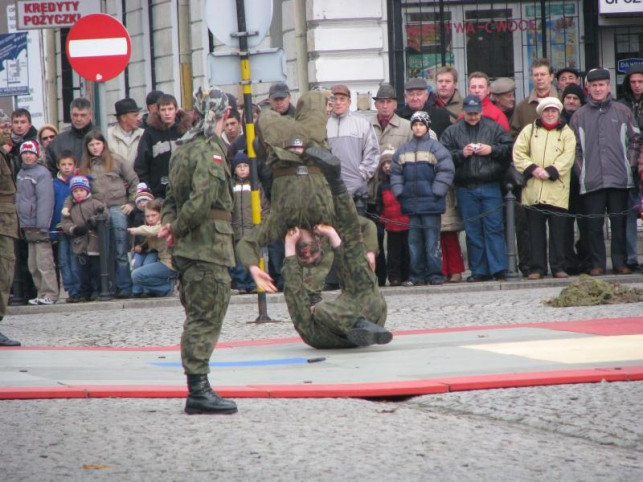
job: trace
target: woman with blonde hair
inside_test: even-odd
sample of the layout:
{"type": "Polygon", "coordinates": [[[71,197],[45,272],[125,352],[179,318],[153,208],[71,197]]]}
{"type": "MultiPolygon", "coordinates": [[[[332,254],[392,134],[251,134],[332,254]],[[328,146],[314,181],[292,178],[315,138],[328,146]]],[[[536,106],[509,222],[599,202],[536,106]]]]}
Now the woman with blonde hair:
{"type": "Polygon", "coordinates": [[[53,140],[58,134],[58,129],[53,125],[49,124],[45,124],[38,129],[37,138],[43,152],[50,145],[53,140]]]}

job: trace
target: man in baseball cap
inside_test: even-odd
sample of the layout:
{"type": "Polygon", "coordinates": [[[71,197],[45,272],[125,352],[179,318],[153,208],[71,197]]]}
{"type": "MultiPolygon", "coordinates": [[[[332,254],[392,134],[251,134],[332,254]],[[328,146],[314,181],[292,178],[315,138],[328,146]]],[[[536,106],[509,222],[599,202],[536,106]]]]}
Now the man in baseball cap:
{"type": "Polygon", "coordinates": [[[289,87],[285,82],[278,82],[270,86],[268,99],[270,104],[270,108],[282,115],[286,115],[294,117],[295,113],[295,108],[292,104],[292,99],[289,87]]]}

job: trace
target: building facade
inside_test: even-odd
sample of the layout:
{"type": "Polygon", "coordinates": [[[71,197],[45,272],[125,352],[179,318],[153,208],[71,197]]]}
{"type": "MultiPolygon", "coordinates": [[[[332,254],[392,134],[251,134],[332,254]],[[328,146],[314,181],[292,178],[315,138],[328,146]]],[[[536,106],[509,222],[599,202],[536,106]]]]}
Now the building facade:
{"type": "MultiPolygon", "coordinates": [[[[643,62],[643,8],[633,3],[610,0],[465,1],[447,0],[246,0],[246,10],[272,1],[272,21],[267,35],[256,48],[278,47],[284,50],[286,80],[296,96],[307,89],[341,82],[347,84],[355,95],[374,93],[382,81],[395,84],[401,99],[403,82],[410,77],[423,76],[432,84],[437,67],[453,64],[460,73],[459,88],[466,91],[466,75],[479,69],[493,77],[507,76],[516,79],[518,99],[531,89],[529,67],[534,58],[548,57],[556,68],[572,66],[583,72],[600,64],[611,71],[619,84],[629,65],[643,62]]],[[[210,70],[208,53],[233,51],[210,34],[206,20],[208,13],[206,2],[216,0],[95,0],[96,8],[120,20],[130,32],[132,47],[130,63],[123,73],[111,81],[97,84],[82,79],[72,70],[66,57],[65,44],[69,28],[36,29],[41,47],[42,92],[31,93],[43,96],[44,121],[62,125],[69,122],[68,104],[74,97],[85,96],[94,100],[97,124],[104,126],[113,121],[114,101],[129,95],[142,106],[147,92],[156,89],[173,94],[184,108],[191,108],[191,91],[208,80],[210,70]]],[[[269,83],[254,83],[253,92],[257,101],[266,97],[269,83]]],[[[240,85],[223,85],[226,90],[241,98],[240,85]]],[[[8,12],[17,2],[1,0],[2,12],[8,12]]],[[[0,98],[0,107],[7,109],[7,102],[19,100],[0,98]]],[[[0,33],[8,31],[7,21],[0,20],[0,33]]]]}

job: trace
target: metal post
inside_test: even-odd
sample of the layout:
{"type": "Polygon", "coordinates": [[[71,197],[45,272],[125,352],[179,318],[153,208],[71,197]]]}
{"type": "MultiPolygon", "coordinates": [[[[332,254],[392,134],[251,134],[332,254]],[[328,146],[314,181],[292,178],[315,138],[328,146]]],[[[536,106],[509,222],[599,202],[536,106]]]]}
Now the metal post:
{"type": "Polygon", "coordinates": [[[101,291],[99,297],[101,301],[107,301],[113,299],[109,289],[110,273],[108,260],[109,258],[108,232],[107,227],[107,216],[104,207],[100,205],[96,219],[96,223],[99,240],[100,266],[100,279],[101,291]]]}
{"type": "MultiPolygon", "coordinates": [[[[244,0],[236,0],[237,22],[240,56],[241,81],[244,99],[244,114],[247,154],[250,162],[251,182],[251,202],[253,225],[261,224],[261,203],[256,153],[254,149],[255,129],[253,117],[252,98],[252,84],[250,72],[250,59],[248,49],[248,36],[255,34],[247,31],[244,0]]],[[[261,323],[279,321],[270,319],[267,313],[267,300],[265,291],[257,289],[259,317],[252,323],[261,323]]],[[[259,267],[266,272],[265,253],[265,246],[259,261],[259,267]]]]}
{"type": "Polygon", "coordinates": [[[516,279],[520,278],[517,269],[517,259],[515,239],[515,207],[516,197],[512,190],[514,186],[510,182],[505,186],[507,189],[507,193],[504,198],[505,202],[505,216],[507,225],[506,228],[506,242],[507,268],[508,266],[506,277],[508,279],[516,279]]]}

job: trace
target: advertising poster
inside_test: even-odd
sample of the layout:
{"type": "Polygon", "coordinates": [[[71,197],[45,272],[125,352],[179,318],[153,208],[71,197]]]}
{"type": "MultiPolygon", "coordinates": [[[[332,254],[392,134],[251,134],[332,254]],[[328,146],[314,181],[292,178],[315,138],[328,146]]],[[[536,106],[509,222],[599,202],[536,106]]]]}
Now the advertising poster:
{"type": "Polygon", "coordinates": [[[29,78],[27,48],[28,44],[27,39],[27,33],[10,33],[8,34],[0,34],[0,96],[9,96],[24,95],[29,93],[29,78]]]}

